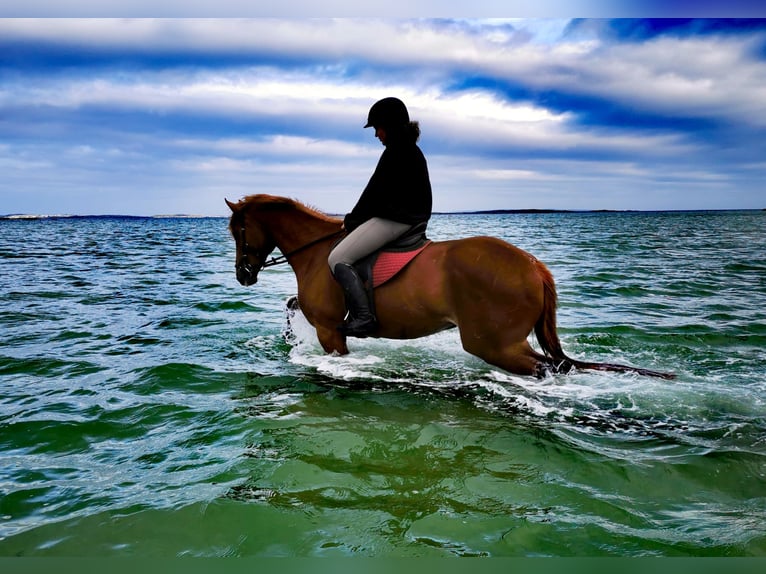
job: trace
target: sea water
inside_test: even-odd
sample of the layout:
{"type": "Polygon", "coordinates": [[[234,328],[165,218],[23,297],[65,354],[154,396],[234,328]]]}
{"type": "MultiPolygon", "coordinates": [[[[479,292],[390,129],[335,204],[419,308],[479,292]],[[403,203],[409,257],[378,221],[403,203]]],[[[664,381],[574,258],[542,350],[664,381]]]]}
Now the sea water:
{"type": "Polygon", "coordinates": [[[446,556],[766,556],[766,213],[758,211],[719,212],[436,215],[428,232],[434,241],[487,233],[508,240],[547,263],[557,280],[559,333],[566,353],[582,360],[620,362],[678,374],[674,381],[614,373],[580,372],[537,379],[505,373],[462,351],[456,330],[413,341],[352,339],[347,357],[324,355],[307,320],[298,314],[287,331],[285,302],[297,289],[289,266],[262,270],[257,286],[243,288],[234,277],[234,244],[223,218],[56,218],[0,220],[0,556],[291,556],[441,557],[446,556]]]}

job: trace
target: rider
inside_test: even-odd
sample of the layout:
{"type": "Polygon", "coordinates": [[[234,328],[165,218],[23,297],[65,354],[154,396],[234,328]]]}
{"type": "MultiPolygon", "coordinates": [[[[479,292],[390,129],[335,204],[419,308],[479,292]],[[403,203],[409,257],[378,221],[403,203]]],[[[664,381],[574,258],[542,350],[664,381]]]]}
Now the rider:
{"type": "Polygon", "coordinates": [[[344,227],[348,234],[330,253],[328,262],[333,275],[344,291],[349,316],[339,328],[345,335],[365,337],[378,325],[365,288],[352,264],[401,236],[415,225],[426,222],[430,219],[432,207],[432,194],[426,159],[417,144],[420,133],[418,121],[411,121],[405,104],[399,98],[389,97],[378,101],[370,108],[365,128],[374,127],[376,136],[385,147],[376,168],[355,207],[344,217],[344,227]]]}

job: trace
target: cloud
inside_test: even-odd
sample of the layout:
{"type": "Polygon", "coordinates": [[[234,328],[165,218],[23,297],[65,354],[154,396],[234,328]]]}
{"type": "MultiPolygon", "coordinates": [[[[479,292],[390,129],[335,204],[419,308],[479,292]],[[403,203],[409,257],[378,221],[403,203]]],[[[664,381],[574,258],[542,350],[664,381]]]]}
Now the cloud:
{"type": "MultiPolygon", "coordinates": [[[[385,91],[358,83],[336,83],[309,75],[295,74],[279,76],[271,69],[254,68],[226,73],[171,77],[146,73],[117,82],[109,79],[56,80],[44,86],[18,85],[0,95],[0,101],[23,101],[25,106],[73,109],[109,107],[156,115],[177,114],[235,118],[240,122],[265,123],[275,119],[286,118],[299,125],[314,126],[326,124],[360,126],[371,101],[394,92],[408,102],[412,117],[420,119],[434,135],[435,140],[453,141],[506,151],[513,148],[527,150],[561,150],[577,147],[581,150],[646,153],[661,146],[665,153],[686,153],[689,148],[675,135],[650,135],[632,136],[604,128],[597,133],[574,129],[574,114],[556,112],[528,103],[517,104],[477,90],[452,91],[442,86],[433,86],[428,92],[419,92],[406,85],[391,85],[385,91]]],[[[308,139],[292,138],[292,142],[303,141],[306,150],[308,139]]]]}
{"type": "Polygon", "coordinates": [[[150,190],[140,210],[167,203],[161,213],[192,209],[222,213],[218,193],[243,195],[257,189],[309,196],[310,203],[340,211],[351,207],[382,149],[363,125],[370,104],[380,97],[399,95],[422,126],[421,144],[429,159],[439,206],[528,207],[609,207],[644,208],[673,205],[720,206],[734,196],[741,206],[759,207],[757,180],[763,173],[766,112],[766,32],[760,23],[693,21],[658,24],[643,21],[489,20],[404,20],[360,19],[0,20],[0,162],[4,167],[0,211],[26,211],[40,204],[28,199],[42,188],[60,213],[71,199],[99,191],[96,201],[72,204],[70,211],[97,208],[111,213],[109,199],[122,198],[127,188],[150,190]],[[701,188],[712,190],[701,200],[692,199],[701,188]],[[667,194],[671,187],[688,195],[667,194]]]}
{"type": "MultiPolygon", "coordinates": [[[[341,88],[349,97],[369,100],[371,89],[383,90],[393,80],[420,92],[425,84],[450,82],[458,75],[485,75],[508,85],[524,84],[531,99],[539,92],[552,91],[610,101],[615,106],[638,107],[646,112],[701,117],[719,117],[733,121],[764,121],[766,63],[756,55],[766,43],[766,30],[756,27],[752,33],[725,33],[717,28],[703,36],[655,36],[625,43],[606,42],[598,35],[576,36],[569,32],[556,42],[536,42],[522,23],[457,25],[450,26],[423,21],[402,21],[342,19],[309,20],[104,20],[0,20],[0,36],[6,42],[33,42],[55,53],[65,46],[72,56],[80,51],[91,57],[94,50],[103,55],[146,59],[147,66],[175,61],[187,68],[195,68],[194,58],[226,57],[234,69],[251,67],[247,58],[271,60],[280,65],[277,74],[292,73],[291,69],[302,69],[306,74],[332,77],[355,74],[346,85],[291,82],[280,83],[250,82],[251,94],[230,77],[226,82],[192,86],[202,98],[203,92],[228,91],[229,95],[263,96],[271,86],[275,98],[291,97],[282,88],[317,91],[317,98],[336,98],[341,88]]],[[[734,30],[741,32],[744,26],[737,24],[734,30]]],[[[262,74],[265,66],[255,67],[262,74]]]]}

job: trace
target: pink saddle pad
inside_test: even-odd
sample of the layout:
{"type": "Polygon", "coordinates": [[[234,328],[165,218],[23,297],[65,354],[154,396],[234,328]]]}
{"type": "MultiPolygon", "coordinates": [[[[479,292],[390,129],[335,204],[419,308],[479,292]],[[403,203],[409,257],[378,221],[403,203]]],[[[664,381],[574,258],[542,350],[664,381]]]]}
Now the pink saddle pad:
{"type": "Polygon", "coordinates": [[[398,273],[424,249],[430,244],[430,241],[415,250],[405,252],[385,251],[381,252],[377,258],[373,267],[372,276],[373,281],[372,284],[373,288],[377,287],[381,285],[392,278],[398,273]]]}

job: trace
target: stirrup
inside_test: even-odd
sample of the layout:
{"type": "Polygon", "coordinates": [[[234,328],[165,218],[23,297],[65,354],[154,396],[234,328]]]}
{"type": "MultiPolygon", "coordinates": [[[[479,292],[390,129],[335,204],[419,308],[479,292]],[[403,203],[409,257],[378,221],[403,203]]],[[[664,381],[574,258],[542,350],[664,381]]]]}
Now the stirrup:
{"type": "Polygon", "coordinates": [[[361,338],[365,338],[374,331],[378,324],[376,317],[374,315],[370,315],[369,319],[363,320],[349,316],[349,318],[336,328],[344,335],[361,338]]]}

